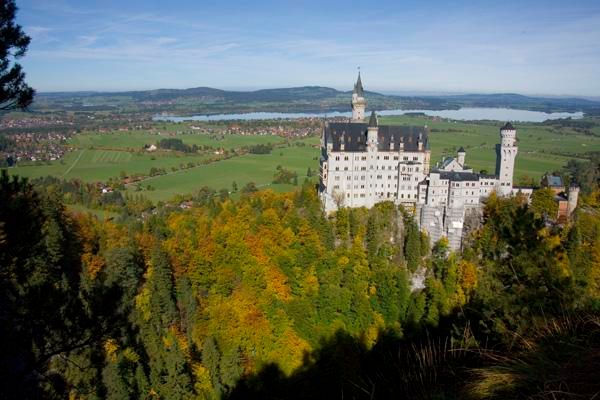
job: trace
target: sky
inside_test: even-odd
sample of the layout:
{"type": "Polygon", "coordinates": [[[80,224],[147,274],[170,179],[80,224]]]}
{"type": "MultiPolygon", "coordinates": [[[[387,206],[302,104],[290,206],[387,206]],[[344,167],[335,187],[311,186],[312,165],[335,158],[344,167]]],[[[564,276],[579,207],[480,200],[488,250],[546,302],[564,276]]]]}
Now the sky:
{"type": "Polygon", "coordinates": [[[361,1],[295,1],[127,0],[17,0],[17,21],[32,39],[27,55],[19,61],[24,67],[30,85],[40,91],[114,91],[205,86],[238,90],[315,85],[351,90],[359,67],[366,90],[390,93],[430,92],[491,93],[502,92],[555,95],[600,96],[600,0],[440,1],[361,1]]]}

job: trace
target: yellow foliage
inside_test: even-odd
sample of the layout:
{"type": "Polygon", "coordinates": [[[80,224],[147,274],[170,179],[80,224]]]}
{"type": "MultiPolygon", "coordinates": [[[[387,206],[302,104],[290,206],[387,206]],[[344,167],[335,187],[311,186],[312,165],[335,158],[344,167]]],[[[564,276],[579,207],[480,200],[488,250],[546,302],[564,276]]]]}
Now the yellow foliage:
{"type": "Polygon", "coordinates": [[[376,343],[379,336],[380,331],[385,327],[385,321],[383,317],[380,313],[374,312],[374,319],[373,323],[369,326],[364,334],[363,340],[365,345],[368,349],[372,348],[375,343],[376,343]]]}
{"type": "Polygon", "coordinates": [[[123,353],[124,358],[133,363],[137,363],[139,360],[139,356],[131,347],[127,347],[129,348],[124,349],[122,355],[123,353]]]}
{"type": "Polygon", "coordinates": [[[342,267],[348,265],[350,261],[348,257],[344,256],[342,256],[338,259],[337,264],[338,266],[342,267]]]}
{"type": "MultiPolygon", "coordinates": [[[[136,308],[141,311],[142,316],[144,321],[148,321],[151,317],[151,308],[150,303],[151,295],[150,290],[146,284],[142,289],[138,295],[136,295],[135,300],[136,308]]],[[[146,280],[150,279],[153,270],[152,267],[148,267],[145,276],[146,280]]]]}
{"type": "Polygon", "coordinates": [[[287,283],[287,278],[277,267],[273,266],[267,266],[265,270],[265,277],[267,284],[267,289],[275,295],[279,299],[283,301],[289,301],[291,298],[291,290],[287,283]]]}
{"type": "Polygon", "coordinates": [[[201,398],[207,398],[209,394],[213,392],[213,388],[210,373],[211,372],[200,363],[192,363],[192,370],[194,377],[194,388],[196,392],[201,398]]]}
{"type": "Polygon", "coordinates": [[[173,324],[169,327],[169,331],[175,339],[179,348],[184,354],[189,360],[191,357],[189,350],[189,344],[187,338],[179,328],[178,325],[173,324]]]}
{"type": "Polygon", "coordinates": [[[316,272],[315,267],[311,266],[304,278],[303,285],[304,291],[307,296],[313,296],[318,295],[320,285],[316,272]]]}
{"type": "Polygon", "coordinates": [[[461,260],[459,264],[460,281],[460,285],[463,290],[465,294],[469,294],[477,285],[477,269],[474,263],[465,260],[461,260]]]}
{"type": "Polygon", "coordinates": [[[295,370],[302,366],[305,354],[311,351],[310,345],[305,340],[301,338],[290,328],[287,328],[276,344],[275,348],[270,353],[267,360],[271,360],[279,366],[283,372],[285,374],[289,376],[295,370]]]}
{"type": "Polygon", "coordinates": [[[165,348],[170,349],[173,345],[174,343],[173,336],[169,334],[170,335],[163,336],[162,338],[163,344],[165,348]]]}
{"type": "Polygon", "coordinates": [[[105,246],[108,248],[113,248],[124,247],[128,245],[129,241],[129,237],[126,225],[117,225],[111,222],[105,222],[103,225],[104,230],[103,233],[103,238],[105,241],[105,246]]]}
{"type": "Polygon", "coordinates": [[[116,358],[116,353],[119,347],[116,341],[116,340],[111,338],[105,341],[103,346],[107,359],[113,362],[115,362],[117,357],[116,358]]]}
{"type": "Polygon", "coordinates": [[[375,296],[377,294],[377,290],[376,286],[372,285],[369,288],[369,295],[371,296],[375,296]]]}
{"type": "Polygon", "coordinates": [[[94,254],[88,253],[84,253],[82,256],[82,260],[83,264],[87,267],[87,272],[93,280],[105,265],[103,257],[94,254]]]}

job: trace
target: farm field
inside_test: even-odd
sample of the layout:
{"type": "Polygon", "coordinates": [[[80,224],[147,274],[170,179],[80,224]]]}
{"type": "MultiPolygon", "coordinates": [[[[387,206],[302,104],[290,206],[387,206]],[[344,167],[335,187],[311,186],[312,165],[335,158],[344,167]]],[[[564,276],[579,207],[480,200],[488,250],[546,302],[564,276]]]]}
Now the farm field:
{"type": "Polygon", "coordinates": [[[283,137],[268,135],[263,136],[257,135],[241,135],[231,134],[220,136],[221,135],[195,134],[176,134],[172,131],[171,134],[160,134],[152,132],[142,131],[131,131],[125,132],[115,131],[117,132],[103,133],[89,132],[80,134],[73,137],[68,143],[78,148],[86,148],[117,149],[122,150],[137,151],[142,149],[144,145],[148,145],[155,144],[162,139],[174,137],[180,139],[187,145],[209,146],[215,148],[222,148],[229,149],[260,144],[275,144],[285,141],[283,137]]]}
{"type": "Polygon", "coordinates": [[[145,153],[110,150],[82,149],[68,153],[62,161],[54,161],[49,165],[33,166],[19,166],[9,170],[13,174],[33,178],[50,175],[66,179],[79,179],[90,182],[99,181],[105,181],[113,177],[118,177],[123,171],[127,174],[148,174],[151,168],[164,168],[168,170],[172,167],[178,167],[189,162],[197,162],[208,156],[192,155],[185,155],[171,152],[167,153],[145,153]]]}
{"type": "Polygon", "coordinates": [[[151,168],[163,168],[167,170],[192,162],[198,163],[209,156],[203,155],[163,151],[149,153],[142,150],[145,144],[149,145],[167,137],[176,137],[182,140],[185,144],[230,149],[259,144],[273,144],[283,142],[284,138],[277,136],[259,136],[225,135],[222,139],[202,134],[188,134],[172,136],[162,135],[141,131],[127,132],[95,133],[82,133],[71,138],[68,144],[73,146],[76,150],[67,154],[62,160],[52,162],[48,165],[31,165],[19,166],[11,169],[11,173],[31,178],[50,175],[68,179],[76,178],[85,181],[105,181],[112,177],[117,177],[123,172],[128,175],[143,174],[148,174],[151,168]]]}
{"type": "MultiPolygon", "coordinates": [[[[148,178],[142,182],[142,186],[151,185],[154,190],[143,190],[143,195],[154,201],[168,200],[178,194],[193,193],[205,185],[216,190],[225,189],[231,190],[234,180],[240,189],[249,182],[253,182],[260,188],[271,188],[279,192],[293,190],[294,185],[272,184],[273,176],[278,165],[297,173],[299,184],[304,181],[309,167],[314,171],[318,171],[318,162],[319,150],[309,146],[296,147],[296,146],[275,149],[271,154],[258,155],[250,154],[233,158],[166,175],[148,178]]],[[[129,185],[129,194],[140,193],[135,191],[134,185],[129,185]]],[[[318,138],[312,138],[309,142],[318,143],[318,138]]],[[[313,175],[312,179],[316,182],[318,178],[313,175]]]]}
{"type": "MultiPolygon", "coordinates": [[[[107,180],[123,173],[148,175],[151,168],[164,168],[168,174],[148,178],[140,182],[141,193],[137,184],[127,185],[127,192],[141,194],[154,201],[167,200],[178,194],[189,194],[205,186],[218,190],[231,188],[234,180],[241,189],[247,182],[253,182],[260,187],[270,187],[277,191],[292,190],[292,185],[272,185],[272,179],[278,165],[297,172],[300,183],[304,181],[308,167],[317,172],[319,150],[312,146],[318,144],[320,139],[316,137],[292,141],[292,146],[277,148],[270,154],[250,154],[188,169],[172,170],[190,162],[197,163],[209,155],[188,154],[173,152],[159,152],[149,153],[141,150],[145,144],[152,144],[165,137],[175,137],[181,139],[185,144],[230,149],[247,145],[283,143],[286,139],[276,136],[211,135],[201,134],[175,134],[187,127],[175,124],[167,124],[162,131],[171,133],[166,135],[143,131],[100,133],[84,133],[74,136],[69,143],[75,150],[67,154],[63,160],[40,166],[21,166],[10,169],[10,173],[33,178],[48,175],[69,179],[75,178],[90,182],[107,180]],[[304,142],[306,146],[297,146],[297,142],[304,142]]],[[[499,122],[470,122],[435,120],[416,116],[388,116],[379,118],[381,124],[429,125],[430,131],[430,140],[432,155],[432,166],[444,155],[453,155],[461,145],[467,151],[467,164],[477,171],[484,170],[493,173],[495,169],[495,146],[499,141],[499,122]]],[[[564,166],[568,160],[588,151],[600,151],[600,137],[588,136],[564,129],[560,132],[551,127],[539,124],[517,124],[519,152],[516,163],[515,181],[524,176],[538,180],[544,172],[557,170],[564,166]]]]}

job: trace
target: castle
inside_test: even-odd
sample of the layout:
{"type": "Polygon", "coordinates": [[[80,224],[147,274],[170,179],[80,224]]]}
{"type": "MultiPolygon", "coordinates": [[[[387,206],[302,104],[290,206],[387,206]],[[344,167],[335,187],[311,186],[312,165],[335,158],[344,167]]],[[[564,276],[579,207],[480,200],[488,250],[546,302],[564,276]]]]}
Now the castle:
{"type": "MultiPolygon", "coordinates": [[[[482,201],[494,191],[500,196],[510,196],[520,193],[528,197],[532,194],[533,188],[518,188],[513,185],[514,167],[518,151],[516,130],[509,122],[500,128],[500,143],[496,145],[496,170],[494,175],[476,173],[465,164],[466,152],[461,146],[455,157],[446,157],[431,169],[430,162],[429,131],[427,127],[379,125],[375,111],[371,113],[368,123],[364,123],[366,103],[360,72],[352,96],[352,116],[349,122],[332,122],[325,125],[321,142],[320,175],[319,194],[326,212],[332,212],[341,207],[371,207],[378,202],[389,201],[415,210],[415,217],[422,230],[426,231],[433,243],[443,237],[447,238],[451,249],[458,250],[461,246],[466,216],[482,210],[482,201]]],[[[574,197],[575,206],[577,193],[568,194],[574,197]]]]}

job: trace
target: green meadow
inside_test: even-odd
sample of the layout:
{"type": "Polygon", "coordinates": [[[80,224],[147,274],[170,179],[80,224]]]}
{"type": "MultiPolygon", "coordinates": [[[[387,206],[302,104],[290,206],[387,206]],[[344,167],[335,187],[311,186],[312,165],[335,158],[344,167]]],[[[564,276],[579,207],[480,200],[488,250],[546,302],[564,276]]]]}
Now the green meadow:
{"type": "Polygon", "coordinates": [[[178,167],[182,164],[200,161],[207,156],[191,155],[185,155],[172,152],[150,153],[110,150],[88,149],[83,148],[69,153],[62,160],[52,162],[48,165],[33,165],[11,168],[11,173],[32,178],[51,175],[67,179],[79,179],[90,182],[99,181],[105,181],[112,177],[118,177],[122,172],[127,175],[142,174],[147,175],[152,167],[169,169],[173,167],[178,167]]]}
{"type": "Polygon", "coordinates": [[[217,149],[218,148],[230,149],[259,144],[265,144],[269,143],[276,144],[284,141],[284,138],[278,136],[242,135],[233,134],[221,135],[214,135],[195,133],[178,134],[173,130],[176,128],[189,130],[185,126],[169,125],[164,128],[171,128],[155,132],[141,131],[117,131],[105,133],[87,132],[75,136],[70,140],[70,144],[79,148],[91,148],[114,149],[133,151],[141,150],[144,145],[148,145],[155,144],[162,139],[175,137],[180,139],[188,145],[207,146],[217,149]]]}
{"type": "MultiPolygon", "coordinates": [[[[153,144],[165,137],[178,137],[186,144],[229,149],[258,144],[282,144],[286,139],[276,136],[211,135],[196,133],[181,133],[185,126],[169,124],[152,131],[141,131],[98,133],[87,132],[74,136],[68,144],[75,149],[61,160],[45,165],[15,167],[10,172],[31,178],[52,175],[67,179],[76,178],[86,181],[105,181],[112,177],[117,177],[123,173],[148,175],[151,168],[164,168],[168,174],[148,178],[137,184],[127,185],[129,193],[141,193],[154,201],[167,200],[178,194],[192,193],[205,185],[215,189],[231,189],[234,180],[240,189],[250,181],[261,187],[270,187],[277,191],[286,191],[292,189],[292,185],[272,185],[273,176],[278,165],[297,172],[299,183],[303,182],[308,168],[318,172],[319,149],[312,146],[319,144],[319,138],[313,138],[291,141],[291,145],[275,148],[271,154],[249,154],[187,169],[179,168],[190,162],[197,163],[210,155],[188,154],[164,151],[150,153],[142,150],[144,145],[153,144]]],[[[380,118],[380,124],[413,125],[427,125],[430,129],[430,141],[432,166],[444,155],[453,155],[462,145],[467,151],[467,164],[477,171],[486,170],[492,174],[495,169],[495,146],[499,141],[499,122],[469,122],[433,120],[417,116],[389,116],[380,118]]],[[[564,166],[569,159],[580,157],[583,152],[600,151],[600,137],[583,135],[568,129],[556,130],[552,127],[539,124],[514,124],[518,132],[519,152],[516,163],[516,180],[524,176],[539,179],[544,172],[557,170],[564,166]]]]}
{"type": "MultiPolygon", "coordinates": [[[[305,180],[309,166],[314,171],[318,171],[318,160],[319,150],[309,146],[296,147],[296,146],[276,148],[271,154],[250,154],[201,166],[187,170],[178,171],[167,175],[152,177],[143,181],[143,185],[151,185],[154,190],[145,190],[141,192],[152,201],[167,200],[178,194],[193,193],[205,185],[216,190],[227,189],[231,191],[234,180],[240,189],[249,182],[253,182],[260,188],[271,188],[276,191],[288,191],[293,189],[293,185],[271,184],[278,164],[297,173],[299,185],[305,180]]],[[[136,193],[134,185],[130,185],[129,191],[131,194],[136,193]]],[[[313,138],[307,142],[318,143],[318,138],[313,138]]],[[[316,182],[317,178],[313,176],[312,179],[316,182]]]]}
{"type": "MultiPolygon", "coordinates": [[[[427,120],[421,117],[401,116],[380,117],[379,123],[384,124],[411,125],[427,125],[430,129],[430,143],[432,166],[444,155],[454,155],[457,149],[463,146],[466,151],[466,163],[477,171],[486,170],[492,174],[495,170],[495,144],[500,142],[499,129],[502,124],[498,122],[483,122],[437,121],[427,120]]],[[[515,179],[525,175],[538,180],[544,172],[557,170],[564,166],[568,160],[588,151],[600,151],[600,137],[594,136],[588,136],[566,129],[562,132],[558,132],[551,127],[539,124],[527,123],[522,124],[514,123],[517,132],[519,151],[516,162],[515,179]]]]}

